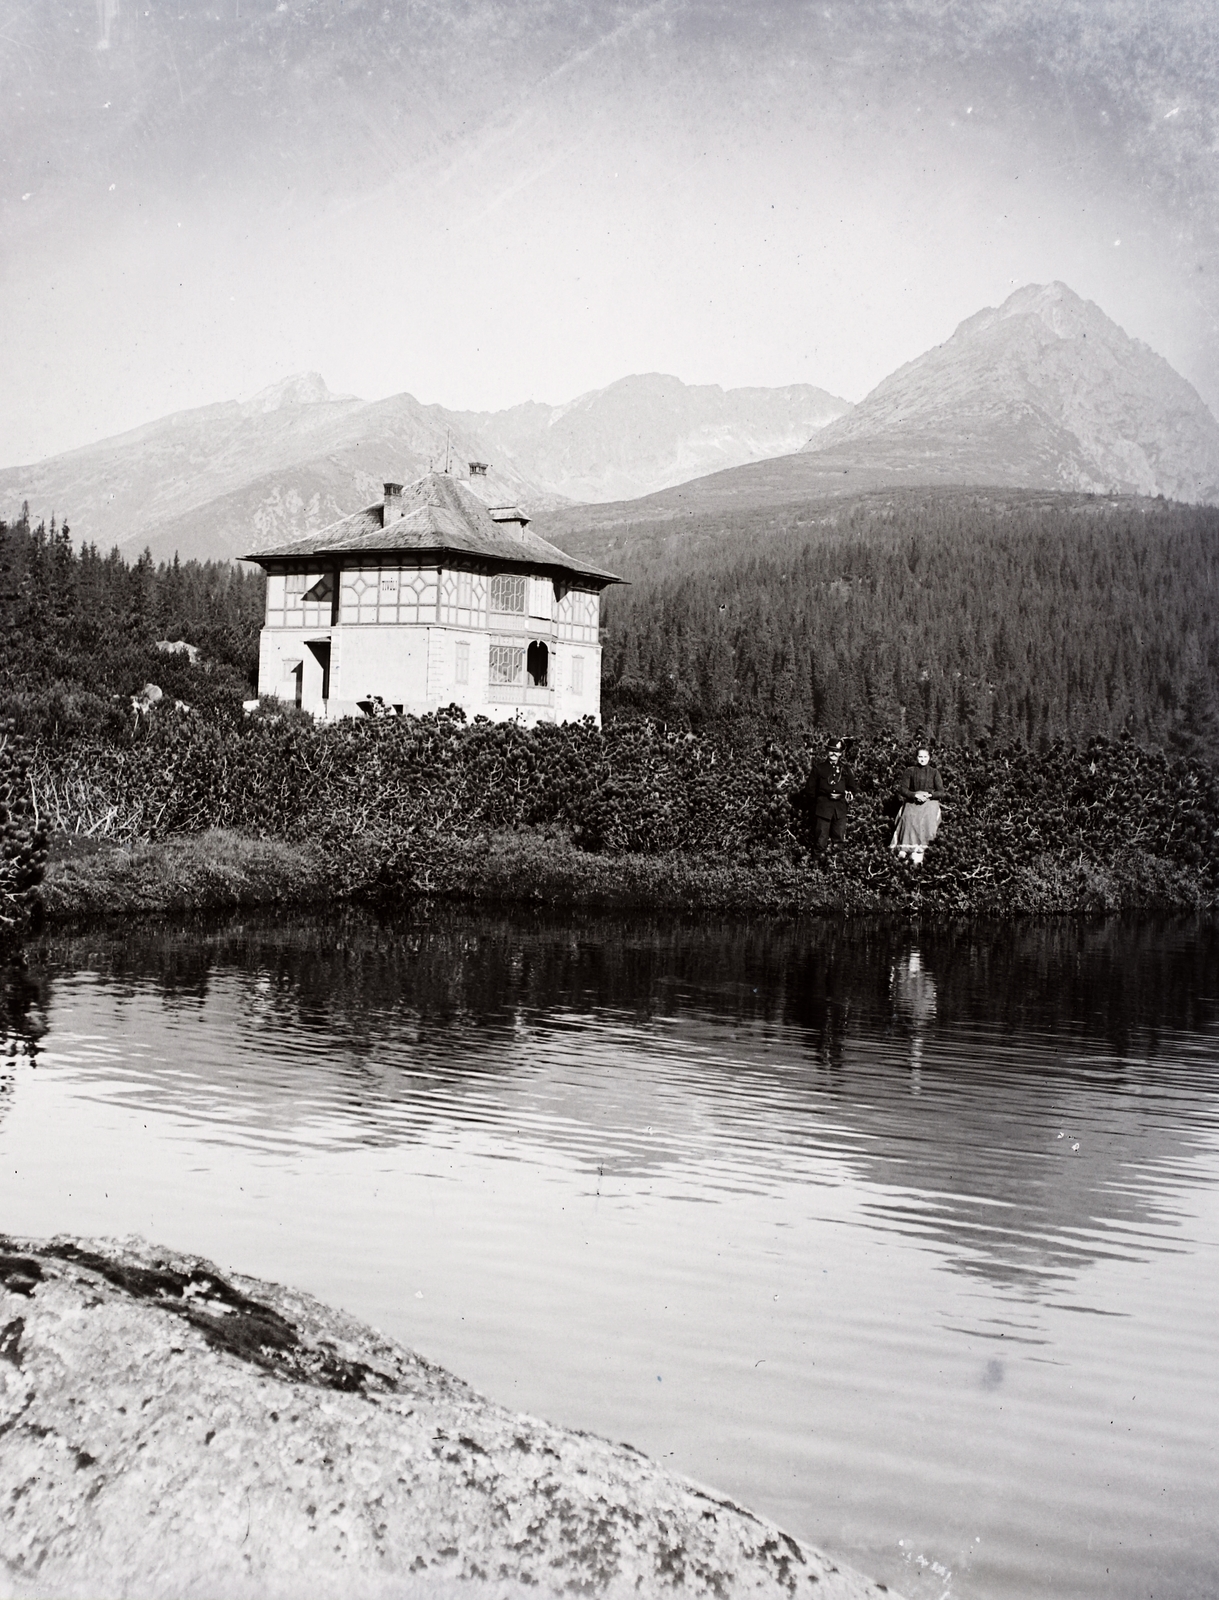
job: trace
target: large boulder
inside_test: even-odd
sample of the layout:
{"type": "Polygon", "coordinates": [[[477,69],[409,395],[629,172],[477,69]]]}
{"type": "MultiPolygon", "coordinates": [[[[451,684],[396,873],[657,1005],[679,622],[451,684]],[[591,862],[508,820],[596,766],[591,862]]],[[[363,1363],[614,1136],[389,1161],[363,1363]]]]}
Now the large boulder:
{"type": "Polygon", "coordinates": [[[733,1503],[659,1468],[632,1448],[514,1414],[484,1398],[454,1376],[306,1296],[137,1242],[84,1242],[61,1238],[39,1245],[0,1238],[0,1596],[209,1598],[476,1596],[540,1595],[773,1597],[860,1600],[883,1591],[733,1503]]]}

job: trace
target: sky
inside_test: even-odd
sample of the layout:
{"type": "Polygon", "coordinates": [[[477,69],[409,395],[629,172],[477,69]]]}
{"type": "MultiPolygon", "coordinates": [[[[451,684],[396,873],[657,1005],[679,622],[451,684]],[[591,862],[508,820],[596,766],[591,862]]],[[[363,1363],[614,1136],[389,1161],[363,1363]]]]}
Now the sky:
{"type": "Polygon", "coordinates": [[[187,408],[248,395],[297,371],[320,371],[332,391],[372,399],[404,391],[458,409],[496,409],[532,399],[557,404],[631,373],[657,371],[724,386],[810,383],[856,401],[894,368],[947,338],[962,320],[1026,283],[1062,280],[1167,358],[1219,412],[1219,6],[1212,0],[654,0],[650,4],[529,0],[0,0],[0,467],[36,460],[187,408]]]}

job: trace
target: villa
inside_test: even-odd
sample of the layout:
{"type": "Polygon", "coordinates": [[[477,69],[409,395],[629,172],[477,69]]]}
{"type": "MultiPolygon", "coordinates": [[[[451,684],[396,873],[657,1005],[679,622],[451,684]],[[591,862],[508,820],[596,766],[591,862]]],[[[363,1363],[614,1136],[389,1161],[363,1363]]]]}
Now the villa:
{"type": "Polygon", "coordinates": [[[266,613],[260,644],[259,694],[285,699],[325,719],[390,712],[420,714],[458,703],[468,715],[527,722],[600,719],[600,594],[617,576],[575,559],[527,530],[528,518],[515,506],[488,507],[457,477],[433,471],[409,486],[385,482],[384,500],[307,536],[247,556],[267,572],[266,613]]]}

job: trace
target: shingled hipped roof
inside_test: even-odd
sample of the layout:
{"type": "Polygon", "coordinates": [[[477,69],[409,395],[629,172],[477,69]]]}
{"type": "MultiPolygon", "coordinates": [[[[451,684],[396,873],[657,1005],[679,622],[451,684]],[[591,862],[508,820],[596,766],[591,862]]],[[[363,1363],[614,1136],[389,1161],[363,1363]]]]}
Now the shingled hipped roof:
{"type": "Polygon", "coordinates": [[[490,509],[457,479],[435,471],[404,487],[401,497],[402,515],[385,519],[385,504],[375,504],[296,540],[252,553],[246,559],[265,566],[270,562],[348,555],[465,554],[505,564],[520,563],[560,571],[605,584],[623,582],[616,575],[578,560],[526,529],[527,518],[515,510],[505,517],[505,508],[490,509]]]}

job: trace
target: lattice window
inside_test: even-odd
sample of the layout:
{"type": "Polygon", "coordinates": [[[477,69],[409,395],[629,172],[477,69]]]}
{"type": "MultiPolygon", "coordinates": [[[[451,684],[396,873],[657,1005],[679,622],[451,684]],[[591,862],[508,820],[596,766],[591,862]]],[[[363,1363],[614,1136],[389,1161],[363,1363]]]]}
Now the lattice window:
{"type": "Polygon", "coordinates": [[[343,576],[342,613],[344,621],[364,623],[375,623],[378,619],[380,591],[380,573],[378,569],[359,569],[346,571],[343,576]]]}
{"type": "Polygon", "coordinates": [[[492,643],[490,647],[490,667],[489,680],[492,685],[519,685],[523,683],[525,664],[525,650],[523,646],[506,643],[492,643]]]}
{"type": "Polygon", "coordinates": [[[342,590],[342,615],[345,622],[392,624],[435,620],[438,573],[433,569],[400,568],[394,567],[351,569],[344,572],[342,590]]]}
{"type": "Polygon", "coordinates": [[[527,580],[523,575],[509,574],[496,574],[491,580],[490,609],[494,612],[524,614],[526,607],[527,580]]]}

